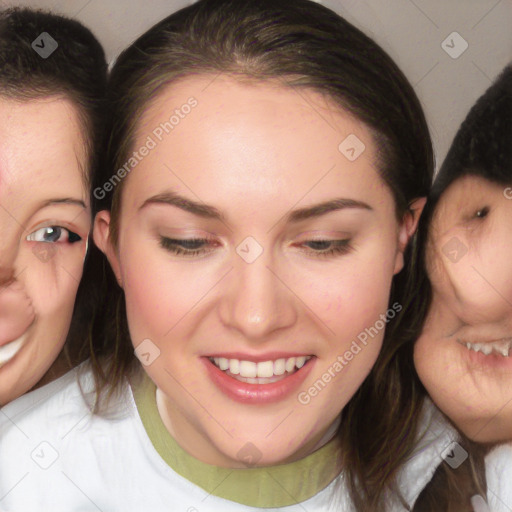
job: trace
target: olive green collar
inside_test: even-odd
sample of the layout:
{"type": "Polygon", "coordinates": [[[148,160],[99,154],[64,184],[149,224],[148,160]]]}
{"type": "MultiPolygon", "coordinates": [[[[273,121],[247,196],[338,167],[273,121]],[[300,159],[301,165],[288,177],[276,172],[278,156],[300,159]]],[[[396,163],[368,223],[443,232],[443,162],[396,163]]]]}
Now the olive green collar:
{"type": "Polygon", "coordinates": [[[339,473],[338,467],[339,447],[337,436],[319,449],[301,460],[276,466],[235,469],[213,466],[197,460],[182,449],[167,430],[161,419],[157,409],[155,385],[146,374],[133,389],[134,398],[141,419],[147,434],[155,449],[163,460],[178,474],[202,488],[210,494],[248,506],[265,508],[289,506],[311,498],[331,483],[339,473]]]}

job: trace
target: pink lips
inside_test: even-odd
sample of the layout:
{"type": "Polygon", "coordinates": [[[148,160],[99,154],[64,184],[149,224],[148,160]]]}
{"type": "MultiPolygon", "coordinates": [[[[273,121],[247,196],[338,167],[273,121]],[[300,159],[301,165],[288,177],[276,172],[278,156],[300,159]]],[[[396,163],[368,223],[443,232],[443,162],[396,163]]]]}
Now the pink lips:
{"type": "Polygon", "coordinates": [[[287,397],[303,383],[313,367],[316,358],[311,358],[304,366],[293,373],[276,382],[265,384],[254,384],[243,382],[231,377],[221,370],[210,361],[208,357],[221,357],[259,362],[282,358],[299,357],[300,355],[289,354],[273,352],[268,354],[251,357],[246,354],[236,353],[225,353],[201,358],[212,381],[222,392],[230,398],[238,402],[246,404],[268,404],[277,402],[287,397]]]}

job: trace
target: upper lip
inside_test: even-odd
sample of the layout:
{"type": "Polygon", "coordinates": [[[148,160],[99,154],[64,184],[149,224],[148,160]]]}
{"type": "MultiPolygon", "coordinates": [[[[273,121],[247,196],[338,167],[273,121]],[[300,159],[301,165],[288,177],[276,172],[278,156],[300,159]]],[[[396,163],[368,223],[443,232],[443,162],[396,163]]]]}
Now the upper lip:
{"type": "Polygon", "coordinates": [[[242,360],[256,362],[263,362],[271,360],[286,359],[293,357],[309,357],[313,354],[296,352],[279,352],[275,351],[262,354],[250,354],[238,352],[217,352],[206,355],[204,357],[213,358],[221,358],[242,360]]]}
{"type": "Polygon", "coordinates": [[[496,339],[488,339],[482,340],[484,339],[474,340],[476,339],[471,340],[467,338],[457,337],[456,340],[459,343],[464,344],[464,345],[468,343],[472,345],[482,345],[499,343],[508,342],[512,342],[512,337],[507,337],[496,339]]]}
{"type": "Polygon", "coordinates": [[[464,326],[449,336],[454,338],[458,341],[464,343],[476,344],[481,343],[491,343],[512,341],[512,335],[511,333],[512,329],[505,333],[503,329],[496,329],[496,328],[481,326],[483,327],[464,326]]]}

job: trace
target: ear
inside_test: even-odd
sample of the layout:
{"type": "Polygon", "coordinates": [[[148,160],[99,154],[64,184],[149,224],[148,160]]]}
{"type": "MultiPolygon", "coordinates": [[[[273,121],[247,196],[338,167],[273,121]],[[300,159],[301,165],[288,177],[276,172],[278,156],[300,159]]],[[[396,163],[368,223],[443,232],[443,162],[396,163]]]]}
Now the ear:
{"type": "Polygon", "coordinates": [[[410,203],[409,208],[405,214],[400,225],[398,235],[398,244],[395,262],[394,275],[401,271],[404,265],[404,253],[411,238],[414,234],[417,228],[420,217],[426,203],[426,197],[422,197],[416,199],[410,203]]]}
{"type": "Polygon", "coordinates": [[[96,245],[106,256],[110,264],[120,286],[123,287],[122,275],[121,275],[119,258],[116,250],[113,246],[110,239],[110,223],[111,219],[109,211],[104,210],[97,213],[94,220],[93,234],[93,238],[96,245]]]}

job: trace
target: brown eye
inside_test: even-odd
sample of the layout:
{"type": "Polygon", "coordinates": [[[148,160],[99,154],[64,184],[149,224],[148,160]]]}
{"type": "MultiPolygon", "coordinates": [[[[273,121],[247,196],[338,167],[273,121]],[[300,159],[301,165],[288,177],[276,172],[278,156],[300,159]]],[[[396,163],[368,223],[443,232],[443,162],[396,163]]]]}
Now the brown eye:
{"type": "Polygon", "coordinates": [[[480,209],[475,213],[475,217],[480,218],[484,218],[488,215],[489,211],[489,206],[488,208],[487,206],[480,209]]]}

